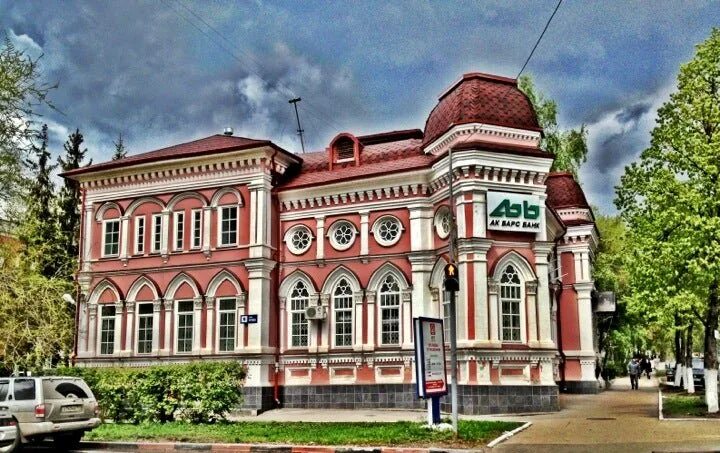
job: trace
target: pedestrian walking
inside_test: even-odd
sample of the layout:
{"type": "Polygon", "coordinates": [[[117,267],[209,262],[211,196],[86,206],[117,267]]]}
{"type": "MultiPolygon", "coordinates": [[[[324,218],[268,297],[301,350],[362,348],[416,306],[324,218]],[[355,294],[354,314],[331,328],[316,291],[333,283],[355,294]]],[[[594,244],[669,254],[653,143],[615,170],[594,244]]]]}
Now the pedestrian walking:
{"type": "Polygon", "coordinates": [[[631,389],[638,389],[638,378],[641,370],[640,365],[636,357],[633,357],[630,361],[627,366],[627,370],[630,377],[631,385],[631,389]]]}

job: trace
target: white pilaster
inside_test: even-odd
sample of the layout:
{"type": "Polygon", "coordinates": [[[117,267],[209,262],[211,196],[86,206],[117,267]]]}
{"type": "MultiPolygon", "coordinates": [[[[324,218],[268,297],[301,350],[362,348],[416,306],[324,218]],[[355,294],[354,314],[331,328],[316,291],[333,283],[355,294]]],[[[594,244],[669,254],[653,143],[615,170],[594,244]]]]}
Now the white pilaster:
{"type": "Polygon", "coordinates": [[[193,306],[194,310],[193,315],[193,341],[192,354],[197,355],[201,353],[201,322],[202,310],[203,304],[202,297],[197,297],[193,299],[193,306]]]}
{"type": "MultiPolygon", "coordinates": [[[[240,316],[245,315],[247,311],[247,293],[244,291],[237,295],[236,327],[238,326],[237,330],[235,352],[243,352],[245,348],[244,338],[245,340],[245,334],[248,324],[240,324],[240,316]]],[[[285,299],[280,297],[280,328],[285,329],[285,299]]],[[[285,331],[286,330],[281,330],[281,342],[285,331]]]]}
{"type": "Polygon", "coordinates": [[[170,224],[170,211],[165,209],[162,212],[162,226],[161,243],[161,247],[160,252],[162,257],[167,257],[168,253],[169,234],[170,224]]]}
{"type": "Polygon", "coordinates": [[[213,208],[210,206],[204,206],[202,209],[203,216],[202,225],[202,250],[206,255],[210,252],[211,248],[211,223],[213,208]]]}
{"type": "Polygon", "coordinates": [[[258,324],[248,325],[248,345],[245,352],[261,353],[262,352],[274,352],[274,348],[269,348],[269,329],[263,329],[262,325],[268,325],[270,321],[270,308],[271,304],[270,297],[271,293],[270,282],[270,273],[276,264],[272,261],[264,258],[249,258],[243,263],[248,270],[248,314],[256,314],[258,317],[258,324]]]}
{"type": "Polygon", "coordinates": [[[594,355],[593,334],[592,309],[591,302],[591,294],[594,284],[591,282],[581,282],[573,284],[577,294],[578,314],[578,329],[580,336],[580,347],[582,355],[594,355]]]}
{"type": "MultiPolygon", "coordinates": [[[[121,355],[121,341],[123,305],[123,301],[116,301],[114,305],[115,305],[115,315],[114,320],[115,328],[114,343],[113,347],[114,355],[118,356],[121,355]]],[[[126,336],[126,341],[129,341],[127,337],[126,336]]]]}
{"type": "Polygon", "coordinates": [[[126,262],[129,256],[128,250],[129,244],[128,238],[129,224],[129,216],[123,216],[119,219],[121,220],[120,233],[120,254],[119,258],[126,262]]]}
{"type": "Polygon", "coordinates": [[[536,268],[536,273],[538,277],[537,294],[538,328],[540,347],[547,348],[554,348],[555,344],[552,337],[553,327],[551,308],[551,297],[549,285],[548,257],[552,249],[552,243],[535,243],[534,248],[536,268]]]}
{"type": "Polygon", "coordinates": [[[353,330],[353,350],[358,351],[362,350],[363,326],[363,303],[364,291],[362,290],[353,293],[354,310],[354,315],[353,319],[354,323],[353,330]]]}
{"type": "Polygon", "coordinates": [[[538,341],[537,316],[537,303],[536,299],[537,293],[537,287],[538,285],[536,281],[527,281],[525,287],[527,312],[528,347],[538,347],[539,345],[538,341]]]}
{"type": "Polygon", "coordinates": [[[433,229],[433,218],[432,205],[429,203],[415,203],[408,206],[410,223],[410,233],[411,251],[423,251],[432,249],[433,229]]]}
{"type": "Polygon", "coordinates": [[[87,351],[89,356],[97,356],[99,352],[96,347],[96,341],[98,330],[97,316],[98,314],[98,307],[97,303],[88,303],[88,309],[89,325],[88,336],[87,351]]]}
{"type": "Polygon", "coordinates": [[[434,254],[427,252],[417,252],[410,254],[409,259],[411,264],[412,278],[412,313],[413,317],[424,316],[433,316],[432,297],[430,290],[430,281],[434,264],[435,258],[434,254]]]}
{"type": "Polygon", "coordinates": [[[91,202],[86,201],[85,207],[84,222],[83,249],[83,257],[82,270],[87,273],[91,268],[90,266],[92,246],[94,241],[92,236],[94,220],[93,211],[93,207],[91,202]]]}
{"type": "MultiPolygon", "coordinates": [[[[125,337],[125,344],[123,350],[123,355],[127,356],[132,355],[134,348],[134,328],[135,324],[134,320],[135,304],[134,302],[126,301],[125,308],[126,306],[126,314],[125,337]]],[[[116,329],[119,333],[120,326],[116,324],[116,329]]]]}
{"type": "Polygon", "coordinates": [[[329,313],[328,317],[324,320],[320,321],[316,321],[317,325],[321,328],[321,344],[318,345],[318,352],[327,352],[329,348],[332,333],[329,330],[331,326],[330,320],[332,315],[330,312],[330,294],[320,294],[320,303],[325,309],[326,313],[329,313]]]}
{"type": "Polygon", "coordinates": [[[174,301],[171,299],[166,299],[164,302],[164,343],[162,351],[162,355],[170,355],[172,348],[172,320],[174,315],[173,310],[174,301]]]}
{"type": "Polygon", "coordinates": [[[376,294],[373,292],[369,292],[366,294],[367,304],[367,340],[365,344],[363,349],[367,351],[371,351],[375,349],[375,326],[376,322],[375,305],[376,294]]]}
{"type": "Polygon", "coordinates": [[[160,317],[162,305],[162,301],[158,299],[153,301],[153,316],[152,321],[153,329],[152,338],[152,342],[151,346],[153,355],[157,355],[161,349],[159,347],[160,317]]]}
{"type": "Polygon", "coordinates": [[[404,290],[401,294],[401,301],[402,305],[400,313],[401,313],[401,318],[400,322],[402,327],[401,336],[401,347],[404,349],[413,349],[412,326],[412,317],[413,315],[411,306],[412,298],[412,292],[409,290],[404,290]]]}
{"type": "Polygon", "coordinates": [[[324,259],[324,251],[325,233],[324,235],[325,227],[325,216],[316,216],[316,259],[320,260],[324,259]]]}
{"type": "Polygon", "coordinates": [[[215,349],[214,333],[215,333],[215,297],[205,297],[206,305],[206,331],[205,346],[202,353],[208,354],[212,354],[215,349]]]}
{"type": "Polygon", "coordinates": [[[79,315],[78,314],[79,324],[77,334],[78,356],[82,357],[86,355],[88,349],[87,345],[88,337],[88,305],[83,295],[78,305],[79,315]]]}
{"type": "Polygon", "coordinates": [[[473,216],[473,229],[472,236],[482,238],[486,237],[486,193],[482,191],[473,192],[472,196],[473,216]]]}
{"type": "Polygon", "coordinates": [[[499,348],[501,344],[499,337],[499,307],[498,305],[499,301],[498,294],[499,286],[497,280],[491,278],[487,278],[488,285],[490,316],[490,347],[495,347],[499,348]]]}
{"type": "Polygon", "coordinates": [[[360,217],[360,255],[363,256],[369,254],[369,211],[365,210],[359,211],[360,217]]]}

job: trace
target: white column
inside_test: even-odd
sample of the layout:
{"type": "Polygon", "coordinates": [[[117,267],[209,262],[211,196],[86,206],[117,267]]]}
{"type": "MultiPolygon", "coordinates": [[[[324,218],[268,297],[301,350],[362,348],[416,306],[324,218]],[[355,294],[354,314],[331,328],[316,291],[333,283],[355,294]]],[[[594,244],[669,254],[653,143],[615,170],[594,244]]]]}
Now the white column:
{"type": "MultiPolygon", "coordinates": [[[[317,353],[318,351],[317,333],[318,325],[317,321],[313,320],[307,320],[308,324],[308,338],[307,345],[309,353],[317,353]]],[[[311,294],[308,302],[308,306],[317,306],[319,301],[320,295],[318,294],[311,294]]]]}
{"type": "Polygon", "coordinates": [[[362,351],[363,317],[363,303],[364,291],[361,290],[353,293],[354,310],[353,327],[353,350],[358,351],[362,351]]]}
{"type": "Polygon", "coordinates": [[[215,325],[215,297],[206,297],[206,330],[205,347],[202,353],[212,354],[215,349],[214,339],[215,325]]]}
{"type": "Polygon", "coordinates": [[[324,246],[325,238],[324,233],[325,227],[324,229],[325,217],[323,216],[316,216],[316,259],[320,260],[324,259],[324,246]]]}
{"type": "Polygon", "coordinates": [[[360,217],[360,255],[368,255],[369,251],[369,211],[365,210],[359,211],[360,217]]]}
{"type": "Polygon", "coordinates": [[[170,355],[171,350],[173,349],[171,344],[172,340],[172,321],[174,314],[173,305],[174,307],[174,301],[171,299],[166,299],[164,302],[164,343],[162,351],[162,355],[170,355]]]}
{"type": "Polygon", "coordinates": [[[159,344],[160,343],[159,338],[160,315],[162,306],[162,301],[158,299],[153,301],[153,314],[152,323],[153,327],[152,338],[152,355],[158,355],[160,351],[159,344]]]}
{"type": "Polygon", "coordinates": [[[129,234],[129,216],[122,216],[121,218],[120,237],[121,235],[120,246],[120,259],[126,262],[129,256],[128,250],[129,244],[128,238],[129,234]]]}
{"type": "MultiPolygon", "coordinates": [[[[115,305],[115,315],[114,319],[115,327],[114,343],[113,347],[114,355],[118,356],[121,355],[121,341],[122,325],[123,301],[116,301],[114,305],[115,305]]],[[[126,341],[130,341],[127,338],[126,336],[126,341]]]]}
{"type": "Polygon", "coordinates": [[[170,225],[170,211],[165,209],[162,212],[162,223],[161,246],[161,251],[160,249],[161,256],[166,257],[168,254],[168,248],[170,225]]]}
{"type": "Polygon", "coordinates": [[[282,296],[279,297],[280,321],[279,325],[280,331],[280,344],[277,346],[282,354],[286,349],[286,345],[289,340],[288,335],[288,327],[287,316],[288,316],[286,308],[287,298],[282,296]]]}
{"type": "Polygon", "coordinates": [[[488,300],[487,271],[487,252],[490,248],[490,244],[483,244],[482,248],[474,247],[474,275],[466,278],[474,278],[474,292],[473,296],[475,307],[475,346],[482,347],[488,345],[489,337],[489,313],[488,300]]]}
{"type": "MultiPolygon", "coordinates": [[[[242,352],[245,348],[244,340],[247,324],[240,324],[240,316],[246,315],[247,293],[242,291],[237,297],[236,326],[238,326],[237,331],[235,351],[238,352],[242,352]]],[[[280,297],[280,327],[284,328],[285,318],[284,320],[285,298],[280,297]]],[[[284,335],[284,330],[281,330],[281,342],[284,335]]]]}
{"type": "Polygon", "coordinates": [[[473,210],[473,229],[472,236],[483,238],[486,236],[486,196],[485,192],[473,192],[472,196],[473,210]]]}
{"type": "Polygon", "coordinates": [[[412,298],[412,291],[410,289],[402,291],[401,296],[402,307],[401,312],[401,345],[402,349],[413,349],[412,327],[412,317],[413,315],[411,306],[412,298]]]}
{"type": "Polygon", "coordinates": [[[468,270],[468,254],[464,252],[458,254],[458,264],[459,290],[456,295],[456,331],[458,344],[464,347],[468,347],[468,322],[469,316],[468,312],[469,308],[468,279],[469,279],[468,270]]]}
{"type": "Polygon", "coordinates": [[[490,347],[500,347],[501,345],[499,334],[499,327],[498,284],[497,280],[488,277],[488,284],[490,316],[490,347]]]}
{"type": "Polygon", "coordinates": [[[433,307],[431,306],[432,296],[430,292],[430,281],[435,259],[434,254],[426,252],[418,252],[410,254],[409,259],[411,264],[412,276],[412,317],[425,316],[433,316],[433,307]]]}
{"type": "Polygon", "coordinates": [[[575,283],[574,287],[577,293],[578,313],[578,330],[580,334],[580,345],[581,353],[587,355],[594,354],[593,335],[592,309],[591,302],[591,294],[594,284],[591,282],[582,282],[580,283],[575,283]]]}
{"type": "Polygon", "coordinates": [[[553,325],[551,311],[551,299],[548,273],[548,256],[552,249],[552,243],[536,243],[534,247],[536,268],[536,272],[538,277],[537,298],[538,320],[538,326],[540,347],[547,348],[554,348],[555,344],[553,340],[553,325]]]}
{"type": "Polygon", "coordinates": [[[250,234],[249,239],[250,245],[257,245],[257,232],[256,234],[257,226],[257,187],[250,187],[250,220],[249,232],[250,234]]]}
{"type": "Polygon", "coordinates": [[[455,200],[456,206],[456,214],[457,236],[459,238],[467,238],[466,226],[465,211],[465,206],[464,206],[466,202],[464,193],[458,193],[455,200]]]}
{"type": "Polygon", "coordinates": [[[366,294],[367,304],[367,340],[363,349],[367,351],[373,351],[375,348],[375,326],[376,322],[375,305],[376,294],[373,292],[369,292],[366,294]]]}
{"type": "Polygon", "coordinates": [[[197,297],[193,299],[193,306],[194,310],[193,317],[193,343],[192,352],[195,356],[201,353],[201,320],[202,310],[203,304],[202,297],[197,297]]]}
{"type": "Polygon", "coordinates": [[[202,210],[203,215],[202,226],[202,249],[205,254],[208,254],[211,248],[211,230],[212,214],[213,208],[210,206],[205,206],[202,210]]]}
{"type": "Polygon", "coordinates": [[[77,333],[78,356],[85,356],[88,350],[87,340],[88,342],[88,306],[84,296],[81,296],[78,308],[79,312],[79,317],[78,315],[79,323],[77,333]]]}
{"type": "Polygon", "coordinates": [[[270,304],[271,306],[270,296],[271,292],[270,283],[270,274],[275,265],[273,261],[263,258],[252,258],[244,260],[244,264],[248,270],[248,313],[258,315],[258,324],[253,324],[248,326],[248,346],[245,352],[253,353],[272,352],[276,351],[269,346],[270,304]]]}
{"type": "Polygon", "coordinates": [[[409,211],[411,251],[422,251],[432,249],[433,227],[432,223],[433,219],[433,213],[432,206],[428,203],[416,203],[408,206],[409,211]]]}
{"type": "Polygon", "coordinates": [[[98,307],[97,303],[89,303],[88,306],[89,324],[87,349],[88,355],[94,357],[98,355],[96,341],[98,328],[97,321],[98,307]]]}
{"type": "Polygon", "coordinates": [[[537,331],[537,301],[536,303],[537,289],[538,285],[536,281],[529,281],[525,283],[527,314],[528,347],[539,347],[537,331]]]}
{"type": "Polygon", "coordinates": [[[123,351],[124,355],[131,355],[134,349],[134,325],[135,327],[134,319],[135,303],[130,301],[126,301],[126,312],[125,341],[125,345],[123,351]]]}
{"type": "Polygon", "coordinates": [[[86,272],[90,271],[91,267],[90,265],[92,246],[94,241],[92,235],[94,220],[92,203],[86,201],[84,220],[84,231],[82,248],[83,252],[83,257],[82,270],[86,272]]]}
{"type": "Polygon", "coordinates": [[[540,214],[539,218],[540,222],[540,230],[536,234],[536,241],[547,241],[547,219],[546,200],[547,196],[544,194],[540,195],[540,200],[539,204],[540,208],[540,214]]]}
{"type": "Polygon", "coordinates": [[[332,316],[332,313],[330,313],[330,294],[320,294],[320,302],[321,306],[325,307],[325,310],[328,315],[326,319],[319,321],[314,321],[317,323],[317,327],[321,329],[321,344],[318,345],[318,352],[327,352],[329,348],[330,342],[332,340],[331,335],[333,335],[329,332],[330,324],[330,320],[332,316]]]}

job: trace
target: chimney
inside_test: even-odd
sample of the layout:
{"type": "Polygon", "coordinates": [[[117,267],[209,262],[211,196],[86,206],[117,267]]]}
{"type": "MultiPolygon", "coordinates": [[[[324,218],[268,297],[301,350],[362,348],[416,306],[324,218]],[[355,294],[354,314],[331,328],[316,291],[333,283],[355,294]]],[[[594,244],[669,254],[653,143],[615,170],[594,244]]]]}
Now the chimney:
{"type": "Polygon", "coordinates": [[[227,127],[225,128],[224,129],[223,134],[226,136],[232,136],[234,132],[232,127],[227,127]]]}

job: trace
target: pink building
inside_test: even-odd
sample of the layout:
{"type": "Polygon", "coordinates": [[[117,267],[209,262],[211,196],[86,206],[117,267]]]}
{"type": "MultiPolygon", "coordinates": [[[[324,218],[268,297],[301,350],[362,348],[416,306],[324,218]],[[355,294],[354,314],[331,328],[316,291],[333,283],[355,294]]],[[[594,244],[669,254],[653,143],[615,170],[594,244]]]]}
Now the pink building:
{"type": "Polygon", "coordinates": [[[441,290],[452,212],[457,222],[457,256],[461,288],[457,298],[460,411],[466,413],[557,410],[559,383],[569,391],[596,392],[591,270],[597,235],[589,205],[571,174],[549,172],[554,157],[537,148],[542,134],[532,107],[513,79],[472,72],[443,92],[422,129],[368,135],[338,134],[323,151],[301,155],[290,153],[269,141],[218,135],[68,172],[64,176],[81,182],[83,197],[80,286],[83,295],[78,316],[76,363],[81,366],[139,366],[195,360],[239,360],[249,367],[245,406],[258,409],[276,407],[423,407],[414,390],[412,317],[421,316],[447,317],[446,298],[441,290]],[[453,150],[454,205],[449,205],[449,149],[453,150]]]}

